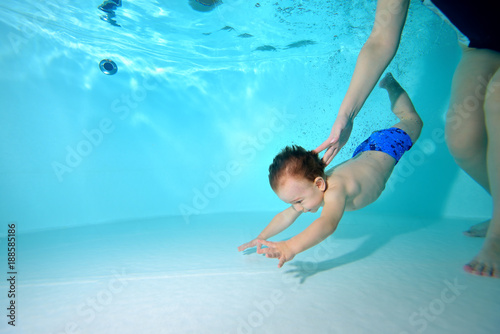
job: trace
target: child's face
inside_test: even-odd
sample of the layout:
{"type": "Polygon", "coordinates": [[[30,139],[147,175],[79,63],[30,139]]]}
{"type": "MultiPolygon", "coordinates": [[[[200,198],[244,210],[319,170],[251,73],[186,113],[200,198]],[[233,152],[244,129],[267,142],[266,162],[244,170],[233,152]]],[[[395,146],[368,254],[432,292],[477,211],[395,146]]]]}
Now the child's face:
{"type": "Polygon", "coordinates": [[[326,184],[323,178],[317,177],[314,181],[310,181],[304,178],[290,177],[285,176],[286,179],[275,192],[282,201],[293,205],[296,211],[311,212],[316,212],[323,204],[323,196],[326,188],[326,184]]]}

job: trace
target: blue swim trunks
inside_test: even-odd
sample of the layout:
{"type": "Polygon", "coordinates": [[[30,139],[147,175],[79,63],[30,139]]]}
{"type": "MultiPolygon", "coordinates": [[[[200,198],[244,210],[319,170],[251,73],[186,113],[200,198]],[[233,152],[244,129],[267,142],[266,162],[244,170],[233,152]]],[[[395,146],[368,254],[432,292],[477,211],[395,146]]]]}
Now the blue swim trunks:
{"type": "Polygon", "coordinates": [[[356,149],[352,157],[354,157],[360,153],[366,151],[378,151],[386,153],[395,159],[396,165],[405,152],[411,148],[413,144],[409,135],[401,129],[392,126],[392,128],[376,131],[372,133],[370,137],[360,144],[356,149]]]}

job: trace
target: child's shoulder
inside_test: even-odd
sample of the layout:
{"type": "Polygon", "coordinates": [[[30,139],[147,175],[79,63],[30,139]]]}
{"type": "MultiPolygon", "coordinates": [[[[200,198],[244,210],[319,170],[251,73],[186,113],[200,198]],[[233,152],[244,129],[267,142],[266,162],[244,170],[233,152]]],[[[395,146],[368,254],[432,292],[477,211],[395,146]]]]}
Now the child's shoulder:
{"type": "Polygon", "coordinates": [[[325,172],[328,178],[333,175],[337,172],[344,169],[344,168],[349,166],[352,162],[353,160],[352,158],[347,160],[346,160],[332,167],[326,171],[325,172]]]}
{"type": "Polygon", "coordinates": [[[328,186],[326,190],[328,192],[338,191],[344,188],[346,184],[346,180],[342,177],[336,174],[337,173],[333,173],[327,176],[327,184],[328,186]]]}
{"type": "Polygon", "coordinates": [[[347,194],[355,188],[357,183],[355,178],[353,178],[352,172],[349,168],[345,169],[334,169],[331,174],[327,175],[327,184],[328,186],[326,192],[333,193],[340,193],[343,195],[347,194]]]}
{"type": "Polygon", "coordinates": [[[324,198],[324,205],[328,206],[330,204],[336,204],[341,202],[348,197],[348,186],[346,182],[343,178],[334,174],[329,176],[327,182],[328,186],[324,193],[323,200],[324,198]]]}

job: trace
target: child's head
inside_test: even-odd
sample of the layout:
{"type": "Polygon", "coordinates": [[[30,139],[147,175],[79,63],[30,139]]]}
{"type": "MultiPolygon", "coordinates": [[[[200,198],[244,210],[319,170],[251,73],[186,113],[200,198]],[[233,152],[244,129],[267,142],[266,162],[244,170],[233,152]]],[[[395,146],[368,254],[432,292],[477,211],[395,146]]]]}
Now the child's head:
{"type": "Polygon", "coordinates": [[[321,206],[323,198],[323,194],[327,187],[325,172],[326,164],[319,158],[318,154],[311,151],[307,151],[303,148],[296,145],[285,147],[274,159],[269,168],[269,179],[271,187],[282,200],[293,205],[299,211],[315,211],[321,206]]]}

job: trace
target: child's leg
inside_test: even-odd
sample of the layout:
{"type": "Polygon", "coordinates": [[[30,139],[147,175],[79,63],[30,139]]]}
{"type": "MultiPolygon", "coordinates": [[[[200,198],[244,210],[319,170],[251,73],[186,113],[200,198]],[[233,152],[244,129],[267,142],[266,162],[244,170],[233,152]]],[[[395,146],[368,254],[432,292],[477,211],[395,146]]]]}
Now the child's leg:
{"type": "Polygon", "coordinates": [[[380,81],[379,86],[387,90],[391,104],[391,109],[400,120],[401,121],[393,126],[404,130],[409,135],[413,143],[415,143],[419,136],[423,125],[423,123],[416,111],[409,97],[405,91],[394,78],[391,73],[387,73],[385,77],[380,81]]]}

